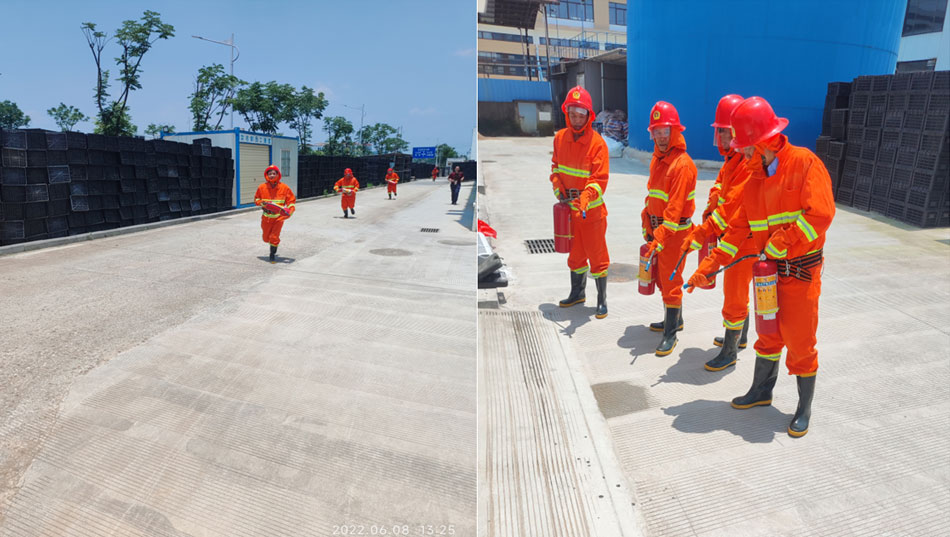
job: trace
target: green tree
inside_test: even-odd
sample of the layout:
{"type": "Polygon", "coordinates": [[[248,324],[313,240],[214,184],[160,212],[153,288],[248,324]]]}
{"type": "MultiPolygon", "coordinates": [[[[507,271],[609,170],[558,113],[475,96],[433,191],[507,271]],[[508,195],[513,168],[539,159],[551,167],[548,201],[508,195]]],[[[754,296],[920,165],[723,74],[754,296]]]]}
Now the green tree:
{"type": "Polygon", "coordinates": [[[97,132],[110,135],[132,135],[135,131],[130,118],[127,103],[131,92],[142,88],[140,80],[142,58],[159,39],[167,39],[174,36],[174,27],[161,21],[159,13],[145,10],[140,21],[126,20],[113,36],[121,49],[121,55],[114,59],[119,69],[118,80],[121,84],[122,89],[117,99],[108,103],[109,71],[103,68],[102,53],[111,38],[105,33],[97,30],[95,23],[83,22],[81,27],[93,56],[97,69],[97,82],[94,95],[97,108],[99,112],[97,120],[97,132]]]}
{"type": "Polygon", "coordinates": [[[27,126],[31,121],[30,117],[24,114],[14,102],[7,100],[0,102],[0,128],[11,130],[27,126]]]}
{"type": "Polygon", "coordinates": [[[158,138],[162,132],[168,133],[170,134],[175,132],[175,127],[171,125],[166,125],[160,124],[150,123],[144,131],[146,135],[150,135],[154,138],[158,138]]]}
{"type": "Polygon", "coordinates": [[[300,91],[295,93],[292,100],[289,113],[291,117],[289,121],[290,127],[296,130],[298,135],[300,147],[305,149],[312,135],[312,129],[311,124],[313,120],[320,119],[324,111],[328,105],[328,101],[325,97],[323,91],[317,94],[310,88],[302,86],[300,91]]]}
{"type": "Polygon", "coordinates": [[[71,130],[79,121],[88,121],[89,117],[85,116],[78,108],[72,106],[68,106],[61,102],[58,107],[48,109],[47,114],[51,116],[63,132],[71,130]]]}
{"type": "Polygon", "coordinates": [[[362,136],[358,136],[372,147],[374,154],[384,154],[397,152],[407,150],[409,145],[401,136],[397,129],[385,123],[376,123],[376,124],[364,127],[362,136]]]}
{"type": "Polygon", "coordinates": [[[438,145],[436,149],[436,153],[439,167],[445,166],[447,158],[454,158],[459,156],[455,149],[448,145],[443,143],[438,145]]]}
{"type": "Polygon", "coordinates": [[[247,87],[239,90],[233,100],[233,109],[242,115],[251,130],[272,135],[277,134],[279,124],[293,120],[293,104],[295,93],[293,86],[286,84],[278,84],[275,80],[267,83],[254,82],[247,87]]]}
{"type": "Polygon", "coordinates": [[[220,129],[223,118],[232,105],[233,98],[240,87],[247,85],[247,82],[225,72],[222,64],[214,64],[210,66],[205,66],[199,69],[195,82],[195,91],[191,94],[189,108],[193,116],[193,130],[197,131],[216,130],[220,129]],[[214,126],[210,125],[213,120],[214,126]]]}
{"type": "Polygon", "coordinates": [[[323,149],[324,155],[340,155],[347,156],[356,154],[356,149],[352,135],[354,131],[353,125],[343,117],[338,116],[324,118],[323,125],[323,130],[328,134],[328,139],[326,144],[323,149]]]}

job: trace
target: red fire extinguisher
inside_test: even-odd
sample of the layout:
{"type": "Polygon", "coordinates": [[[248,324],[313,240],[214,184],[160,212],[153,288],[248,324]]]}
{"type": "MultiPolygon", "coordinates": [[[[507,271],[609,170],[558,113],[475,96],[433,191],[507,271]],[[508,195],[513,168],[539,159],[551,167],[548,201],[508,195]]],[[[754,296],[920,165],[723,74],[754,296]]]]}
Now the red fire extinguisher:
{"type": "MultiPolygon", "coordinates": [[[[701,263],[717,245],[717,238],[714,234],[706,238],[707,239],[700,250],[697,261],[701,263]]],[[[713,276],[708,278],[709,284],[706,286],[700,286],[700,288],[708,290],[716,288],[716,283],[715,276],[713,276]]]]}
{"type": "Polygon", "coordinates": [[[561,253],[569,253],[571,249],[572,236],[571,227],[571,209],[568,203],[559,202],[554,204],[553,210],[554,224],[554,247],[556,252],[561,253]]]}
{"type": "Polygon", "coordinates": [[[651,263],[647,255],[649,252],[649,244],[643,244],[640,248],[639,253],[640,259],[639,263],[638,288],[639,293],[643,295],[651,295],[654,293],[656,284],[658,264],[654,258],[651,263]],[[647,269],[647,264],[650,264],[649,271],[647,269]]]}
{"type": "Polygon", "coordinates": [[[777,296],[778,273],[776,261],[761,258],[753,266],[753,278],[755,294],[755,313],[756,333],[761,334],[773,334],[778,332],[778,324],[777,315],[779,308],[777,296]]]}

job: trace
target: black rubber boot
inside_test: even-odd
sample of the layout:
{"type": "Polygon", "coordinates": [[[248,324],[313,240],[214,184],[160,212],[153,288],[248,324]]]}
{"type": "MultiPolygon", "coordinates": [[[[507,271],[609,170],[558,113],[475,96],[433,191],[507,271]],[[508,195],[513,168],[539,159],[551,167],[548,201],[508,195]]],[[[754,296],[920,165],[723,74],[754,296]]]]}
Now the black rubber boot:
{"type": "MultiPolygon", "coordinates": [[[[658,332],[664,332],[664,321],[654,323],[650,323],[649,328],[651,331],[658,332]]],[[[678,317],[678,326],[677,331],[683,331],[683,321],[681,311],[678,317]]]]}
{"type": "Polygon", "coordinates": [[[805,435],[808,431],[812,401],[815,387],[816,375],[809,376],[797,376],[797,384],[799,395],[799,403],[795,414],[788,428],[788,434],[793,437],[800,437],[805,435]]]}
{"type": "MultiPolygon", "coordinates": [[[[749,323],[749,319],[748,314],[742,328],[740,339],[739,337],[737,348],[741,349],[745,349],[747,346],[747,338],[749,323]]],[[[714,345],[721,347],[723,344],[723,338],[719,337],[714,337],[714,345]]]]}
{"type": "Polygon", "coordinates": [[[673,307],[667,306],[665,313],[663,338],[656,349],[656,356],[663,356],[669,355],[675,347],[677,342],[676,333],[678,329],[682,307],[673,307]]]}
{"type": "Polygon", "coordinates": [[[772,391],[777,380],[778,368],[778,360],[771,360],[757,356],[755,364],[754,376],[752,386],[747,394],[733,399],[731,404],[734,408],[741,409],[745,409],[762,405],[770,405],[772,400],[772,391]]]}
{"type": "Polygon", "coordinates": [[[586,285],[587,273],[578,274],[574,272],[571,272],[571,291],[569,297],[559,302],[559,307],[567,307],[583,303],[586,299],[584,290],[586,285]]]}
{"type": "Polygon", "coordinates": [[[735,364],[737,360],[737,343],[741,330],[737,329],[726,329],[725,335],[723,339],[724,343],[720,352],[715,358],[705,363],[705,369],[709,371],[720,371],[735,364]]]}
{"type": "Polygon", "coordinates": [[[343,210],[344,214],[344,218],[348,218],[348,213],[347,209],[345,209],[343,210]]]}
{"type": "Polygon", "coordinates": [[[277,246],[271,245],[270,247],[269,260],[272,264],[276,262],[276,258],[277,246]]]}
{"type": "Polygon", "coordinates": [[[388,199],[390,199],[391,201],[392,197],[392,193],[388,193],[388,199]]]}
{"type": "Polygon", "coordinates": [[[351,214],[354,216],[355,216],[355,207],[349,209],[351,214]]]}
{"type": "Polygon", "coordinates": [[[599,319],[605,318],[608,314],[606,299],[606,293],[607,279],[605,275],[604,277],[594,279],[597,289],[597,307],[595,317],[599,319]]]}

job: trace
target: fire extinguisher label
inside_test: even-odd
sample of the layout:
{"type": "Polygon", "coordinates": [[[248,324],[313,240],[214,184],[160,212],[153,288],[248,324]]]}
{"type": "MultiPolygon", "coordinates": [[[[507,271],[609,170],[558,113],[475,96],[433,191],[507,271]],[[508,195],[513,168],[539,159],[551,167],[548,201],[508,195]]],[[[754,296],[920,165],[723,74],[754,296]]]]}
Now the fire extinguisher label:
{"type": "Polygon", "coordinates": [[[647,286],[651,284],[652,278],[650,273],[646,269],[647,264],[649,260],[648,257],[640,256],[639,269],[639,273],[638,277],[640,286],[647,286]]]}
{"type": "Polygon", "coordinates": [[[755,276],[754,283],[756,303],[756,314],[761,316],[767,320],[774,319],[778,311],[777,296],[777,284],[778,278],[777,274],[772,274],[765,276],[755,276]]]}

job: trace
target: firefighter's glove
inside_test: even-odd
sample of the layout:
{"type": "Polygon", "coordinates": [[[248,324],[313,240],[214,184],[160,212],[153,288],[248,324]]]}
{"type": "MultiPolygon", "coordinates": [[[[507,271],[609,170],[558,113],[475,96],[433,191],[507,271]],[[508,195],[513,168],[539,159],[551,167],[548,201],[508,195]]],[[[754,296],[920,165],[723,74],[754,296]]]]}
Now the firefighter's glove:
{"type": "Polygon", "coordinates": [[[697,269],[688,281],[689,286],[686,291],[690,293],[697,287],[707,287],[710,283],[707,275],[712,273],[719,269],[719,265],[712,256],[708,256],[701,261],[697,269]]]}
{"type": "Polygon", "coordinates": [[[649,243],[649,249],[647,253],[647,258],[650,258],[663,250],[663,245],[655,239],[649,243]]]}
{"type": "Polygon", "coordinates": [[[764,251],[769,258],[776,259],[785,259],[787,255],[788,246],[794,243],[788,231],[784,228],[774,232],[769,239],[764,251]]]}
{"type": "Polygon", "coordinates": [[[591,195],[590,189],[583,190],[578,199],[578,206],[582,212],[586,212],[589,206],[591,195]]]}
{"type": "Polygon", "coordinates": [[[695,226],[684,238],[681,244],[681,252],[696,250],[700,249],[702,247],[702,243],[698,242],[702,237],[703,233],[701,227],[695,226]]]}

